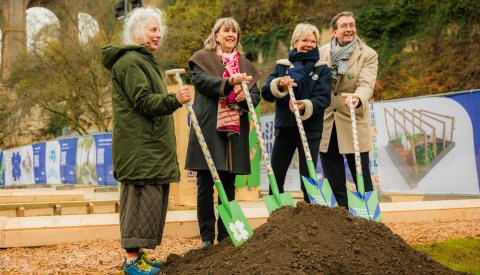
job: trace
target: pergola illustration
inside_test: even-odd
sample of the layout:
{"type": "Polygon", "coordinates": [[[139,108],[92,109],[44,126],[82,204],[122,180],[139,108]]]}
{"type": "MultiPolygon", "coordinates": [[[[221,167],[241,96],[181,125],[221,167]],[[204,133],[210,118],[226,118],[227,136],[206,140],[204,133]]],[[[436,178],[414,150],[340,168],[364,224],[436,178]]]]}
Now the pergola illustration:
{"type": "Polygon", "coordinates": [[[387,147],[387,152],[399,171],[410,186],[411,188],[415,188],[423,177],[454,147],[453,134],[455,127],[455,117],[444,115],[426,110],[422,109],[402,110],[396,108],[390,109],[384,108],[385,123],[389,139],[387,147]]]}

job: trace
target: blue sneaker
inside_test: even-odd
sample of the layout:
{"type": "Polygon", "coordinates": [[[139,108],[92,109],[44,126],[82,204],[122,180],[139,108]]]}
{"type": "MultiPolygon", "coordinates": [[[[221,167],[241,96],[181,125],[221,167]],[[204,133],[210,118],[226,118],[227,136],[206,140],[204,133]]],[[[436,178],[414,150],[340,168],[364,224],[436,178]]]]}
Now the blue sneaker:
{"type": "Polygon", "coordinates": [[[161,268],[161,263],[159,262],[153,261],[148,257],[147,253],[142,250],[140,250],[140,256],[147,264],[156,268],[161,268]]]}
{"type": "Polygon", "coordinates": [[[139,256],[135,261],[134,263],[130,264],[124,263],[124,268],[123,270],[125,274],[132,275],[156,275],[160,274],[160,269],[152,266],[148,264],[139,256]]]}

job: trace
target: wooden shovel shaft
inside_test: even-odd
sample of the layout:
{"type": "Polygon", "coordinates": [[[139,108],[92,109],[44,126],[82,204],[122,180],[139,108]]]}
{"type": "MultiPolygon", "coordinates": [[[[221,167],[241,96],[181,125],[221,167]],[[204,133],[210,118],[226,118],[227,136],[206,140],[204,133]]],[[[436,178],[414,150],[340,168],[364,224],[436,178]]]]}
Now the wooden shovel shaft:
{"type": "MultiPolygon", "coordinates": [[[[257,114],[256,114],[248,87],[246,81],[242,81],[242,86],[245,96],[249,110],[254,126],[258,140],[260,145],[262,157],[264,161],[268,175],[273,175],[273,170],[271,164],[270,157],[265,145],[265,144],[258,120],[257,114]]],[[[278,186],[275,184],[270,184],[270,186],[274,195],[279,194],[278,186]]]]}
{"type": "MultiPolygon", "coordinates": [[[[354,152],[356,168],[356,173],[361,176],[363,177],[363,175],[361,165],[361,160],[359,146],[358,137],[358,133],[355,113],[353,105],[353,99],[354,95],[352,94],[348,94],[349,102],[350,115],[352,123],[353,144],[354,148],[354,152]]],[[[359,184],[358,185],[358,192],[362,195],[364,195],[364,187],[359,184]]]]}
{"type": "Polygon", "coordinates": [[[288,89],[290,97],[294,110],[294,114],[300,135],[302,143],[305,153],[306,159],[312,161],[312,159],[307,140],[305,132],[301,118],[298,108],[298,107],[295,102],[296,101],[292,86],[289,86],[288,89]]]}
{"type": "MultiPolygon", "coordinates": [[[[200,145],[211,174],[219,195],[220,199],[222,203],[231,217],[231,211],[228,205],[229,200],[224,189],[217,171],[205,140],[192,106],[191,102],[187,102],[186,105],[188,111],[190,115],[190,119],[200,145]]],[[[180,72],[185,72],[185,69],[176,69],[167,71],[167,75],[172,75],[171,71],[180,87],[183,87],[183,82],[180,76],[180,72]]]]}
{"type": "Polygon", "coordinates": [[[288,85],[288,91],[291,99],[294,110],[294,114],[295,118],[298,128],[305,154],[307,167],[309,172],[310,177],[311,177],[317,181],[317,177],[314,164],[313,163],[312,158],[309,147],[305,132],[301,118],[298,108],[298,107],[295,102],[296,100],[292,87],[292,85],[288,85]]]}

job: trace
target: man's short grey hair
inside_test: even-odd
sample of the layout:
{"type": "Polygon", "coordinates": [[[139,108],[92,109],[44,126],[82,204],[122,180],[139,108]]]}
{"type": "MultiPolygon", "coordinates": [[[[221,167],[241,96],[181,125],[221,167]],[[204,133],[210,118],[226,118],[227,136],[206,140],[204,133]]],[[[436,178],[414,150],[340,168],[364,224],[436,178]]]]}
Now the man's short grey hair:
{"type": "Polygon", "coordinates": [[[309,35],[313,33],[315,35],[316,39],[317,46],[318,46],[320,37],[318,28],[315,26],[311,24],[305,23],[301,23],[296,26],[292,35],[291,41],[290,50],[294,50],[294,44],[300,39],[305,36],[309,35]]]}
{"type": "Polygon", "coordinates": [[[354,20],[356,20],[355,16],[354,16],[353,12],[347,11],[342,11],[333,17],[330,23],[332,29],[336,29],[338,28],[337,23],[338,19],[341,17],[345,16],[349,17],[353,17],[354,20]]]}
{"type": "Polygon", "coordinates": [[[138,41],[146,41],[145,25],[151,20],[155,20],[159,24],[161,36],[159,43],[161,43],[166,33],[166,26],[163,21],[163,17],[161,11],[156,8],[147,7],[145,8],[137,8],[132,11],[128,16],[125,23],[122,38],[123,44],[128,45],[134,45],[138,44],[138,41]]]}
{"type": "Polygon", "coordinates": [[[206,40],[205,39],[204,45],[206,49],[212,50],[216,49],[217,44],[216,39],[216,35],[220,30],[221,28],[225,26],[233,28],[237,31],[237,43],[236,47],[237,51],[241,53],[242,51],[242,47],[240,41],[241,34],[241,30],[239,25],[237,21],[232,17],[225,17],[227,18],[222,18],[218,19],[214,25],[210,34],[206,40]]]}

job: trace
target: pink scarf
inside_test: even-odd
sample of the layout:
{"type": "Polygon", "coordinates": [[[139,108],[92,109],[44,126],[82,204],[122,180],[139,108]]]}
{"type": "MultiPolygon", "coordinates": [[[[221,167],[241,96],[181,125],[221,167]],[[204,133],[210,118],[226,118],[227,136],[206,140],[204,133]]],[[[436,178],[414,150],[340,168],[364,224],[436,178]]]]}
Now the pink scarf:
{"type": "MultiPolygon", "coordinates": [[[[241,89],[241,85],[235,85],[233,90],[226,96],[221,96],[218,101],[217,120],[217,130],[227,132],[227,135],[236,134],[240,134],[240,117],[241,111],[235,99],[236,96],[234,91],[241,89]]],[[[235,49],[231,54],[226,54],[221,51],[220,47],[217,47],[217,55],[221,58],[224,68],[223,77],[227,78],[234,74],[240,73],[239,67],[239,63],[240,57],[235,49]]]]}

